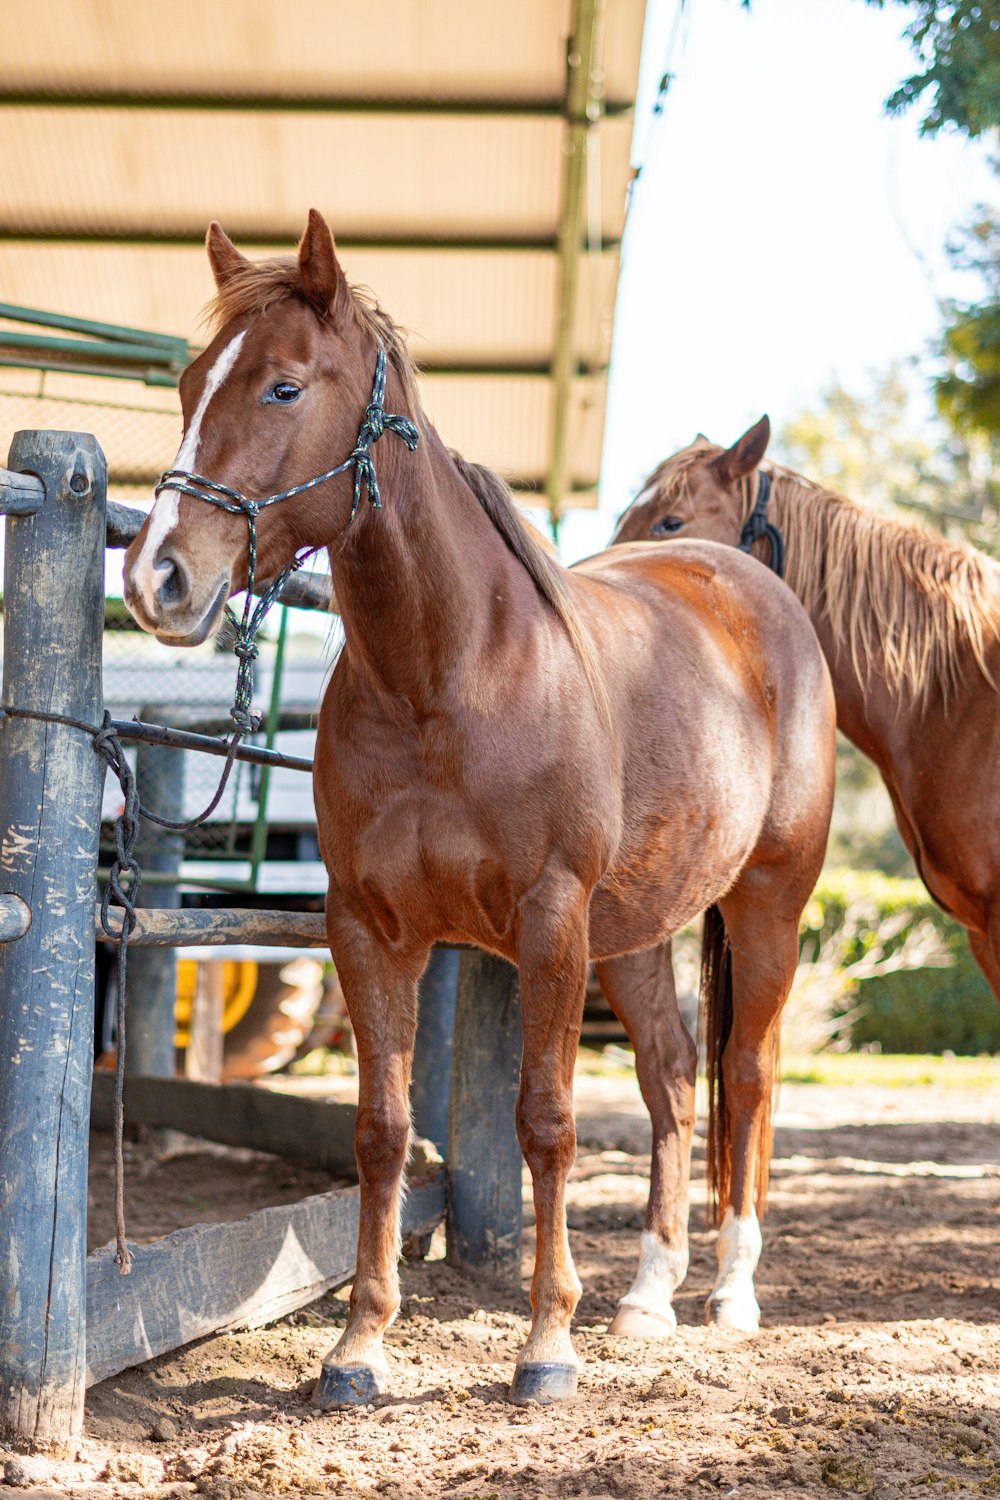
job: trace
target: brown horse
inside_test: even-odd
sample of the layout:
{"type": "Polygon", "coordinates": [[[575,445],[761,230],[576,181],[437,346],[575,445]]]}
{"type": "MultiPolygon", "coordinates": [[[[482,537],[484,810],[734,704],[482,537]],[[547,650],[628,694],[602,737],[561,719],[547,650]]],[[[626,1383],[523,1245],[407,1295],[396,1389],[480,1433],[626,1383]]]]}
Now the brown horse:
{"type": "Polygon", "coordinates": [[[735,1328],[757,1326],[753,1282],[767,1177],[773,1038],[797,961],[798,918],[821,866],[832,795],[834,713],[828,675],[806,615],[790,593],[751,560],[720,546],[622,548],[567,572],[532,539],[498,477],[448,452],[420,408],[412,366],[392,321],[346,283],[325,221],[313,213],[296,258],[250,264],[215,225],[207,243],[217,283],[215,339],[181,380],[185,433],[177,464],[126,560],[126,596],[137,621],[166,642],[199,642],[217,628],[226,599],[248,579],[247,495],[258,496],[261,575],[284,568],[298,549],[328,547],[347,640],[322,703],[314,768],[319,837],[329,876],[328,935],[356,1034],[360,1073],[356,1141],[361,1191],[358,1261],[346,1331],[325,1362],[316,1397],[326,1407],[370,1401],[388,1379],[382,1336],[398,1307],[397,1220],[410,1130],[408,1088],[419,979],[435,940],[474,942],[519,966],[524,1038],[517,1132],[532,1175],[538,1222],[530,1333],[514,1371],[513,1400],[551,1400],[575,1389],[577,1364],[569,1329],[580,1291],[569,1250],[563,1197],[575,1149],[571,1086],[590,955],[635,1045],[640,1082],[655,1126],[651,1197],[638,1278],[615,1322],[620,1331],[662,1334],[672,1326],[671,1296],[687,1265],[687,1191],[696,1055],[660,973],[659,943],[715,901],[708,928],[713,1167],[724,1217],[710,1316],[735,1328]],[[381,508],[369,505],[346,471],[300,490],[343,456],[371,482],[371,445],[384,433],[378,450],[381,508]],[[387,360],[386,409],[379,399],[380,350],[387,360]],[[265,507],[288,484],[297,493],[265,507]]]}
{"type": "Polygon", "coordinates": [[[703,438],[658,466],[618,525],[615,543],[667,537],[704,538],[738,545],[761,492],[759,472],[772,479],[766,514],[786,541],[786,580],[808,610],[831,671],[840,730],[876,764],[889,790],[900,832],[935,902],[969,929],[970,945],[994,991],[1000,999],[1000,594],[1000,566],[970,546],[954,544],[918,526],[879,515],[774,464],[759,471],[771,431],[765,416],[726,451],[703,438]]]}

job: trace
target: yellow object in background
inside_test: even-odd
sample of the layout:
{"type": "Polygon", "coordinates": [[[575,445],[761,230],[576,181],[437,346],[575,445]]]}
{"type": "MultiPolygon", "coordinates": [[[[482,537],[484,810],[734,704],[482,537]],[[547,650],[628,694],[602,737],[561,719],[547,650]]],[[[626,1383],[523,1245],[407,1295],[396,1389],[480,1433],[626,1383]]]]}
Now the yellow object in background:
{"type": "MultiPolygon", "coordinates": [[[[222,965],[224,1005],[223,1016],[223,1033],[229,1033],[247,1013],[257,988],[259,965],[253,961],[223,960],[222,965]]],[[[180,959],[177,966],[177,985],[175,1046],[179,1049],[186,1049],[190,1042],[190,1029],[199,965],[194,959],[180,959]]]]}

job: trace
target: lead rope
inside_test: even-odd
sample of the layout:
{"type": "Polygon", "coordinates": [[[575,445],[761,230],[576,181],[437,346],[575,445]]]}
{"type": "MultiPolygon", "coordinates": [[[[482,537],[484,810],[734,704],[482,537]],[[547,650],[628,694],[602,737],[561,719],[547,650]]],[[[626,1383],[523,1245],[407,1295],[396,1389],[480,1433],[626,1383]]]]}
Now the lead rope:
{"type": "Polygon", "coordinates": [[[385,412],[386,356],[379,348],[371,398],[359,430],[355,448],[342,464],[293,488],[256,501],[235,490],[189,471],[167,470],[155,490],[156,496],[168,488],[247,517],[249,558],[245,600],[241,619],[226,605],[226,615],[237,631],[233,649],[239,661],[231,717],[235,725],[217,791],[203,812],[188,821],[167,820],[141,806],[134,773],[106,710],[100,727],[60,714],[2,706],[0,714],[78,728],[91,737],[95,749],[118,780],[124,803],[114,825],[116,855],[101,902],[101,927],[108,938],[118,941],[116,1015],[117,1046],[113,1124],[114,1146],[116,1253],[114,1259],[122,1276],[130,1273],[133,1258],[126,1242],[124,1207],[124,1105],[127,959],[129,939],[137,923],[136,904],[143,876],[134,852],[140,817],[171,831],[186,831],[201,825],[215,811],[224,794],[242,737],[259,729],[260,717],[252,712],[253,665],[260,651],[256,638],[266,614],[287,581],[319,547],[302,553],[268,584],[255,606],[253,599],[257,566],[257,517],[263,508],[311,489],[354,467],[354,500],[348,524],[356,518],[364,490],[373,508],[381,509],[381,498],[371,448],[387,430],[396,433],[412,453],[418,447],[419,431],[410,419],[385,412]],[[113,906],[122,912],[121,929],[113,927],[110,914],[113,906]]]}

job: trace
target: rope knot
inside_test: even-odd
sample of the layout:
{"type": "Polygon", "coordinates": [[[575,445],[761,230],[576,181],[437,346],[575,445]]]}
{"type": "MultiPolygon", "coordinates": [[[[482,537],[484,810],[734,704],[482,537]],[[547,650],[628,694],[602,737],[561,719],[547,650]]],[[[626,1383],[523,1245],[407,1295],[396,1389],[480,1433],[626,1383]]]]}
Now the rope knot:
{"type": "Polygon", "coordinates": [[[354,500],[350,518],[353,522],[359,508],[364,489],[371,504],[376,508],[381,509],[380,492],[373,459],[367,447],[358,446],[351,455],[355,466],[354,485],[354,500]]]}
{"type": "Polygon", "coordinates": [[[234,644],[234,654],[244,663],[253,663],[259,657],[259,646],[256,641],[240,637],[234,644]]]}
{"type": "Polygon", "coordinates": [[[371,443],[377,442],[385,430],[387,418],[384,408],[380,404],[372,403],[367,407],[364,424],[369,430],[371,443]]]}
{"type": "Polygon", "coordinates": [[[257,733],[261,724],[261,715],[257,713],[234,706],[229,713],[238,731],[238,737],[257,733]]]}

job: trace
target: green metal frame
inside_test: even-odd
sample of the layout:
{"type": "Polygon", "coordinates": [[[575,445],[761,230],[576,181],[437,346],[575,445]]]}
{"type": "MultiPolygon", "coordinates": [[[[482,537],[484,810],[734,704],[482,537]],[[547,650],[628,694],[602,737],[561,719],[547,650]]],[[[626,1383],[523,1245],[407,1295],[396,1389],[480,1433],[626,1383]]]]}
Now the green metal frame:
{"type": "Polygon", "coordinates": [[[152,386],[176,386],[191,356],[187,341],[183,338],[0,302],[0,320],[53,330],[44,334],[29,333],[20,328],[0,328],[0,366],[52,370],[80,374],[139,379],[152,386]]]}

